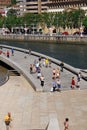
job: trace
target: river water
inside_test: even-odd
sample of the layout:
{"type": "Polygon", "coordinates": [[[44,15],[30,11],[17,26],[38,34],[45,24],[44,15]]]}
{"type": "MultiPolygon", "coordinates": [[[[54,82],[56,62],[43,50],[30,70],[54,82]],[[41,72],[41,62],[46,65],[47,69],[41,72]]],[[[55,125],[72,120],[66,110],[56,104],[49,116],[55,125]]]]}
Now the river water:
{"type": "Polygon", "coordinates": [[[75,44],[71,43],[58,44],[54,43],[48,43],[44,42],[46,43],[36,42],[21,42],[5,41],[0,41],[0,44],[8,45],[18,47],[27,49],[31,48],[32,51],[34,51],[50,56],[54,58],[62,61],[77,68],[83,69],[87,69],[87,46],[86,44],[82,45],[84,44],[74,43],[75,44]]]}

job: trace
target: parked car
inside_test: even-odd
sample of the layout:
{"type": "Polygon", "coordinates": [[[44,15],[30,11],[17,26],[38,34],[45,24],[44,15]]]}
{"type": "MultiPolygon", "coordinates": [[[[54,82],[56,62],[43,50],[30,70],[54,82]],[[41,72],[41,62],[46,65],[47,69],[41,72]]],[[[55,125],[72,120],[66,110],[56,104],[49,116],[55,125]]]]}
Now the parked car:
{"type": "Polygon", "coordinates": [[[72,34],[74,35],[81,35],[81,32],[77,31],[72,34]]]}
{"type": "Polygon", "coordinates": [[[63,35],[68,35],[70,34],[66,31],[61,34],[63,35]]]}

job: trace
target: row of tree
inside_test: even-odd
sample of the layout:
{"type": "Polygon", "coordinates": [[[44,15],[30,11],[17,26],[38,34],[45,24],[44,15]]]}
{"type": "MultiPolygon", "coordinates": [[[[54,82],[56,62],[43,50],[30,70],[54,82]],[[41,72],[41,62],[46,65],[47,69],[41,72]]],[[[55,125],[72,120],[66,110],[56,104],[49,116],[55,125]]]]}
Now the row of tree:
{"type": "Polygon", "coordinates": [[[79,27],[84,26],[84,28],[87,28],[87,16],[85,15],[85,11],[81,9],[71,11],[65,12],[67,11],[60,13],[48,13],[36,14],[28,13],[18,17],[17,14],[16,10],[10,9],[8,12],[6,17],[4,16],[0,16],[0,27],[4,27],[3,26],[8,28],[11,29],[13,27],[18,27],[27,25],[25,26],[29,27],[33,24],[36,25],[40,25],[42,28],[43,30],[46,25],[48,27],[55,26],[56,29],[60,27],[64,28],[65,29],[66,27],[71,28],[81,28],[79,27]]]}

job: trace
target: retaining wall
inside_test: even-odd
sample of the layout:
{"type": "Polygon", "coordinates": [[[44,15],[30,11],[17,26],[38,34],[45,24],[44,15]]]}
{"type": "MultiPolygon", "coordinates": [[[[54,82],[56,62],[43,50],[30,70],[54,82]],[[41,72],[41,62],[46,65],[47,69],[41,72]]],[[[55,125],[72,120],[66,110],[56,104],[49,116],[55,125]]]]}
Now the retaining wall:
{"type": "Polygon", "coordinates": [[[87,43],[87,36],[72,35],[51,35],[53,36],[47,35],[33,35],[29,34],[25,35],[16,34],[18,35],[14,34],[6,34],[4,35],[0,35],[0,39],[2,40],[6,40],[19,41],[36,41],[51,42],[56,42],[60,43],[65,42],[76,42],[83,43],[87,43]]]}

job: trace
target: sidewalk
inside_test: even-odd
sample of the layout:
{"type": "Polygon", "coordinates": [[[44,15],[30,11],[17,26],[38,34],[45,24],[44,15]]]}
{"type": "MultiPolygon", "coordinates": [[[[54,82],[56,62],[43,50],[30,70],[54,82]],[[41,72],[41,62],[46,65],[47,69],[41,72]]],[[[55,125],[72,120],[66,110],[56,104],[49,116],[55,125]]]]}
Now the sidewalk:
{"type": "Polygon", "coordinates": [[[5,130],[5,127],[3,119],[5,114],[6,116],[7,112],[11,112],[13,120],[12,123],[12,128],[9,130],[24,130],[35,129],[39,130],[41,128],[45,128],[49,121],[50,117],[54,116],[57,117],[59,124],[60,130],[64,130],[64,128],[63,123],[65,118],[68,117],[70,121],[69,123],[70,127],[70,130],[87,130],[87,90],[78,90],[62,91],[61,93],[55,92],[56,93],[47,92],[43,93],[39,92],[35,92],[32,88],[32,86],[27,82],[23,76],[14,76],[9,78],[11,79],[4,85],[0,87],[0,130],[5,130]]]}

